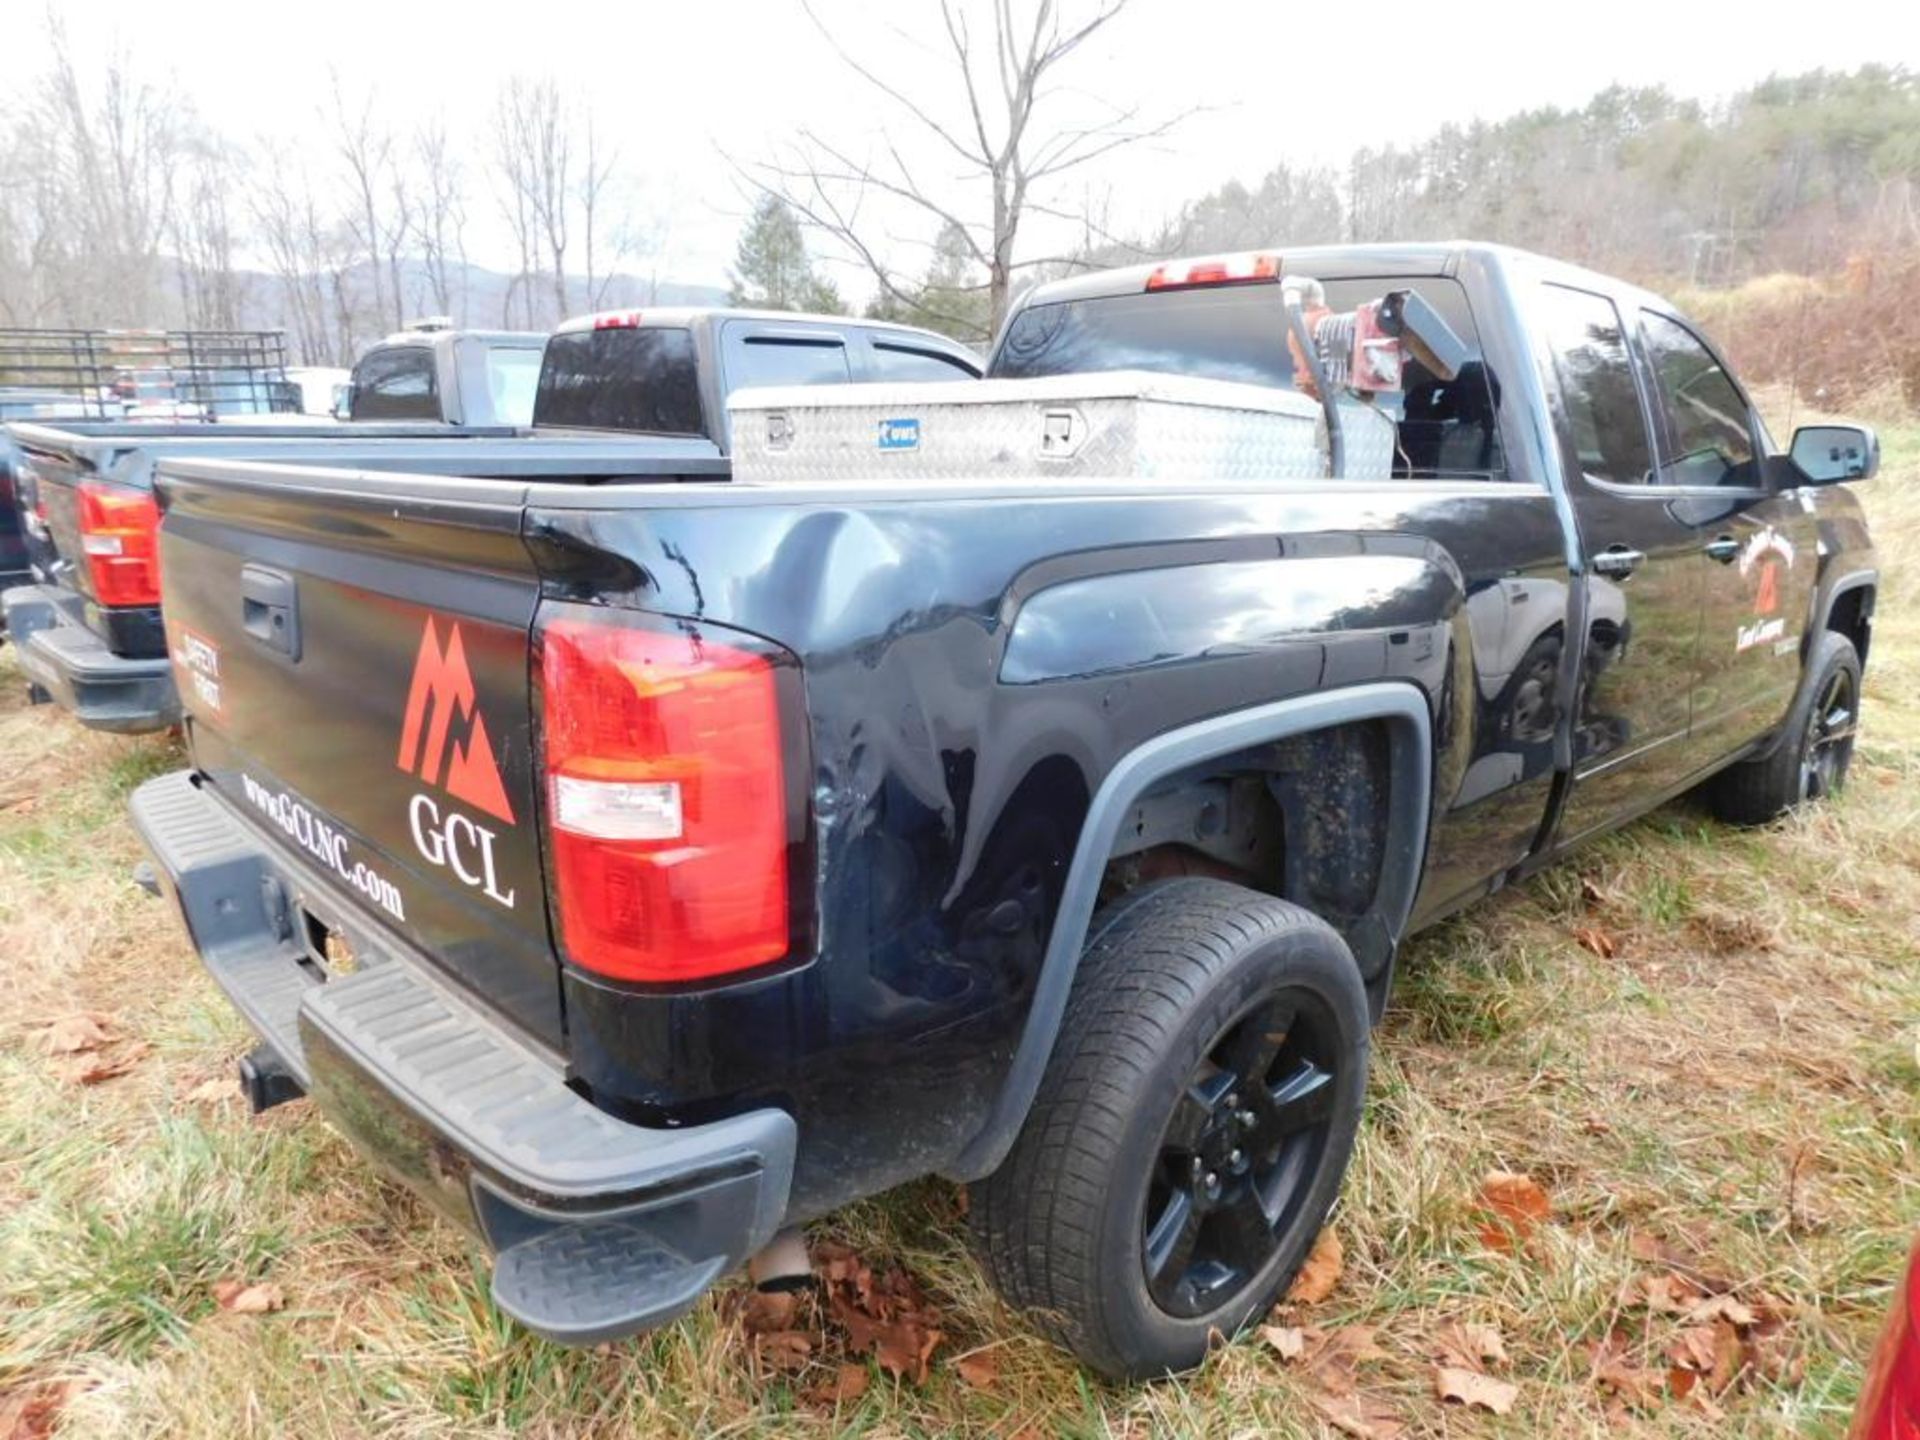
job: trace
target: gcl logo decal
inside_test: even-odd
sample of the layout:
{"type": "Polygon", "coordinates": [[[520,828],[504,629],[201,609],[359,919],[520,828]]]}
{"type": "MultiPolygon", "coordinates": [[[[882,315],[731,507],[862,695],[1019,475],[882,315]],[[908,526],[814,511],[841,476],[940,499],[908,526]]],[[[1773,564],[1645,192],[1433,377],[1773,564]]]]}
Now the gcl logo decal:
{"type": "MultiPolygon", "coordinates": [[[[511,824],[516,819],[500,777],[497,758],[477,698],[458,623],[450,623],[444,650],[432,616],[426,620],[410,686],[397,759],[398,767],[470,806],[511,824]]],[[[455,810],[444,810],[429,794],[414,794],[408,806],[409,827],[418,852],[433,866],[451,871],[461,883],[512,909],[515,892],[500,887],[494,852],[497,833],[455,810]]]]}
{"type": "Polygon", "coordinates": [[[483,716],[478,712],[475,692],[458,623],[451,624],[445,651],[440,648],[433,617],[427,617],[409,691],[397,763],[402,770],[446,790],[451,795],[510,824],[516,821],[500,778],[497,761],[483,716]],[[454,719],[459,718],[467,729],[466,739],[448,744],[454,719]]]}

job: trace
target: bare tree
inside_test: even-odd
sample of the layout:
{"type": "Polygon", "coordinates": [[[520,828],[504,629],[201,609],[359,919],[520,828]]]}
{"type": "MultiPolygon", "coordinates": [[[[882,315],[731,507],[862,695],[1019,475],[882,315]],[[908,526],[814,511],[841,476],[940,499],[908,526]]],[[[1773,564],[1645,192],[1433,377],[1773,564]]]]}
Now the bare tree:
{"type": "Polygon", "coordinates": [[[583,167],[576,191],[581,210],[587,308],[597,310],[604,306],[607,288],[632,239],[631,231],[623,224],[612,232],[613,255],[607,260],[604,273],[596,273],[596,248],[603,250],[601,229],[607,222],[608,187],[613,177],[618,160],[618,151],[603,149],[595,116],[591,108],[585,112],[583,167]]]}
{"type": "Polygon", "coordinates": [[[245,299],[243,279],[235,258],[243,239],[232,202],[244,189],[240,163],[229,147],[210,137],[195,137],[180,172],[182,190],[169,229],[184,321],[192,328],[240,329],[245,299]]]}
{"type": "Polygon", "coordinates": [[[356,107],[348,102],[338,75],[332,75],[331,98],[335,153],[341,162],[352,201],[347,220],[364,258],[372,292],[372,310],[378,324],[390,317],[394,328],[404,324],[404,297],[398,293],[396,256],[406,241],[406,218],[382,204],[402,188],[394,180],[394,143],[391,133],[375,122],[373,98],[369,91],[356,107]]]}
{"type": "Polygon", "coordinates": [[[450,139],[443,114],[422,127],[415,139],[415,163],[422,209],[414,228],[434,310],[452,316],[461,324],[466,322],[465,172],[450,139]]]}
{"type": "Polygon", "coordinates": [[[65,323],[119,323],[159,313],[163,303],[160,256],[174,215],[178,166],[191,119],[178,95],[140,81],[120,55],[108,57],[93,87],[84,82],[57,14],[48,13],[48,69],[21,112],[16,155],[32,175],[25,193],[9,191],[9,207],[25,210],[30,252],[35,315],[65,323]]]}
{"type": "MultiPolygon", "coordinates": [[[[502,88],[495,107],[496,162],[505,197],[502,207],[519,243],[522,259],[522,280],[530,284],[536,264],[545,271],[553,299],[555,320],[563,316],[569,307],[566,269],[573,195],[570,179],[573,139],[559,84],[552,76],[535,79],[514,76],[502,88]]],[[[529,324],[535,322],[536,311],[530,293],[524,296],[529,324]]]]}
{"type": "MultiPolygon", "coordinates": [[[[1058,0],[1036,0],[1025,15],[1016,14],[1016,0],[940,0],[941,44],[946,57],[944,113],[933,81],[907,90],[843,45],[816,13],[810,0],[801,0],[810,18],[849,70],[908,120],[946,164],[915,165],[892,136],[883,136],[872,159],[804,128],[787,152],[743,171],[755,188],[776,195],[850,252],[871,274],[884,297],[926,313],[909,277],[894,268],[866,202],[876,194],[920,211],[950,238],[960,237],[969,256],[985,273],[988,324],[996,327],[1005,314],[1017,270],[1046,262],[1040,257],[1016,258],[1022,227],[1031,214],[1074,219],[1045,198],[1058,178],[1112,152],[1168,134],[1191,110],[1145,121],[1138,106],[1110,107],[1094,120],[1057,119],[1061,69],[1124,10],[1128,0],[1099,0],[1092,10],[1069,19],[1058,0]],[[928,178],[950,171],[955,160],[963,169],[954,194],[928,178]]],[[[931,317],[956,328],[968,325],[967,317],[945,314],[931,317]]]]}
{"type": "Polygon", "coordinates": [[[309,173],[283,165],[262,165],[248,195],[255,232],[265,247],[293,333],[295,353],[310,364],[347,364],[354,357],[357,335],[354,295],[349,276],[357,251],[357,241],[344,221],[329,219],[314,191],[309,173]]]}

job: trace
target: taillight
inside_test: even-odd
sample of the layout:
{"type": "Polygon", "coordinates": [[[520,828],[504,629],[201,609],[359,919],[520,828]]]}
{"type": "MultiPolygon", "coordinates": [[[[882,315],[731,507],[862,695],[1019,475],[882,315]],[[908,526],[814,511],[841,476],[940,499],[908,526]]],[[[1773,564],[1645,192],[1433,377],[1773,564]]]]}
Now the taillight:
{"type": "Polygon", "coordinates": [[[1276,281],[1281,277],[1280,255],[1261,252],[1249,252],[1193,260],[1169,262],[1159,266],[1147,277],[1144,289],[1150,291],[1276,281]]]}
{"type": "Polygon", "coordinates": [[[1896,1292],[1893,1308],[1871,1365],[1851,1431],[1854,1440],[1920,1440],[1920,1246],[1916,1246],[1904,1283],[1896,1292]]]}
{"type": "Polygon", "coordinates": [[[80,539],[96,602],[107,607],[156,605],[161,601],[157,538],[159,515],[152,493],[127,489],[92,480],[82,480],[77,488],[80,539]]]}
{"type": "Polygon", "coordinates": [[[776,662],[766,652],[714,640],[712,627],[649,628],[599,619],[559,618],[544,626],[542,659],[545,775],[555,900],[563,949],[575,964],[612,978],[661,983],[709,978],[777,961],[789,950],[788,820],[776,662]]]}
{"type": "Polygon", "coordinates": [[[638,310],[623,310],[598,313],[592,319],[592,328],[597,331],[602,330],[639,328],[642,323],[642,312],[638,310]]]}

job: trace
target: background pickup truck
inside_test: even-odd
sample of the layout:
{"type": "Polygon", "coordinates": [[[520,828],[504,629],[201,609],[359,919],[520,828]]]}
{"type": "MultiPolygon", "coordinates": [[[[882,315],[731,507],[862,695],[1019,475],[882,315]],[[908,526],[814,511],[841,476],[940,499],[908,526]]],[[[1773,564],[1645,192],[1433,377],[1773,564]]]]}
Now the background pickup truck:
{"type": "Polygon", "coordinates": [[[546,336],[540,332],[458,330],[426,323],[386,337],[363,352],[354,365],[337,414],[339,419],[357,421],[431,421],[470,426],[525,426],[532,423],[534,399],[546,336]]]}
{"type": "MultiPolygon", "coordinates": [[[[1838,786],[1847,769],[1875,592],[1875,557],[1847,480],[1875,469],[1870,431],[1805,429],[1784,455],[1700,332],[1655,296],[1526,254],[1480,246],[1326,248],[1120,270],[1037,287],[1006,324],[978,397],[1041,397],[1025,453],[989,446],[992,476],[879,481],[877,467],[934,440],[968,401],[952,386],[878,392],[890,418],[846,426],[842,474],[590,487],[163,459],[161,554],[193,767],[142,786],[132,816],[209,969],[264,1041],[244,1066],[257,1104],[307,1089],[337,1126],[495,1251],[494,1299],[540,1335],[581,1344],[663,1323],[788,1226],[931,1171],[973,1184],[969,1222],[993,1283],[1093,1368],[1129,1377],[1182,1368],[1265,1309],[1300,1262],[1339,1190],[1362,1107],[1370,1034],[1406,935],[1698,783],[1730,817],[1754,820],[1838,786]],[[1392,433],[1377,479],[1225,477],[1187,459],[1146,482],[1088,477],[1087,372],[1121,367],[1265,386],[1258,409],[1301,412],[1295,389],[1372,408],[1392,433]],[[277,586],[286,630],[256,624],[250,586],[277,586]],[[1423,344],[1387,342],[1419,306],[1445,322],[1423,344]]],[[[799,453],[819,416],[865,396],[736,395],[734,433],[799,453]]]]}
{"type": "MultiPolygon", "coordinates": [[[[726,394],[743,384],[830,384],[870,378],[960,378],[978,375],[978,362],[952,340],[927,332],[874,322],[720,309],[687,309],[595,315],[563,325],[545,351],[520,349],[541,366],[532,427],[449,425],[398,417],[345,426],[323,423],[265,426],[110,422],[9,427],[18,458],[24,521],[39,540],[35,581],[0,592],[0,610],[21,648],[21,665],[39,698],[55,700],[93,728],[134,732],[166,728],[180,718],[160,617],[152,475],[160,457],[201,454],[287,465],[322,463],[349,469],[546,480],[587,486],[622,479],[726,478],[726,394]]],[[[418,349],[457,369],[471,356],[454,332],[426,335],[418,349]]],[[[500,351],[489,350],[472,365],[496,368],[500,351]]]]}

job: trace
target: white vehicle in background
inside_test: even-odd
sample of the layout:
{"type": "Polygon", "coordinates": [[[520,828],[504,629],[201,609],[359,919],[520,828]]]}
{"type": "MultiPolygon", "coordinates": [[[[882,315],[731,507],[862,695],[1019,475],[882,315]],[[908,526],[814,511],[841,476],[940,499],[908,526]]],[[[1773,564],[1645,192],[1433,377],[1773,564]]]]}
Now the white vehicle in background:
{"type": "Polygon", "coordinates": [[[351,382],[351,371],[342,367],[320,366],[293,366],[286,369],[286,379],[293,388],[298,402],[298,414],[307,417],[328,417],[333,415],[343,389],[351,382]]]}

